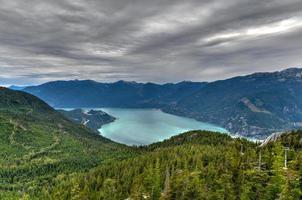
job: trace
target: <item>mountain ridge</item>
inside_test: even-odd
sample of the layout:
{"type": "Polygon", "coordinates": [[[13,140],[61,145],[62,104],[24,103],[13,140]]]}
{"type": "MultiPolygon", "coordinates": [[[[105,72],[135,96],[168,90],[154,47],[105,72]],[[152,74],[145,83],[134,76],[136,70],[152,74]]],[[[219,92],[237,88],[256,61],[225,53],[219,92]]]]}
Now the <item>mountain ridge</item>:
{"type": "Polygon", "coordinates": [[[242,138],[233,138],[229,135],[205,131],[190,131],[150,145],[137,147],[129,147],[115,143],[93,132],[81,125],[74,124],[44,102],[36,97],[23,92],[0,88],[0,199],[113,199],[158,199],[162,200],[175,199],[248,199],[259,196],[269,199],[276,199],[281,196],[293,199],[302,199],[301,182],[302,131],[296,131],[279,135],[268,140],[266,144],[259,147],[259,144],[242,138]],[[288,149],[288,157],[284,157],[284,149],[288,149]],[[288,161],[284,165],[284,158],[288,161]]]}
{"type": "Polygon", "coordinates": [[[235,77],[230,79],[215,82],[207,84],[204,88],[190,97],[181,100],[175,107],[183,109],[175,112],[182,112],[191,117],[201,120],[209,120],[213,123],[217,123],[222,126],[236,133],[247,136],[262,136],[258,134],[260,133],[267,137],[270,133],[298,128],[295,124],[301,120],[301,111],[302,107],[301,103],[302,81],[301,77],[302,69],[292,68],[283,71],[270,73],[256,73],[246,76],[235,77]],[[261,110],[264,112],[255,112],[252,107],[256,108],[257,111],[261,110]],[[202,113],[195,112],[202,110],[202,113]],[[210,106],[206,102],[211,102],[210,106]]]}
{"type": "Polygon", "coordinates": [[[0,199],[22,199],[19,195],[35,187],[45,184],[60,174],[78,172],[87,170],[109,159],[122,158],[128,155],[128,148],[124,145],[116,143],[94,132],[82,125],[78,125],[69,120],[62,115],[43,101],[32,95],[21,91],[16,91],[5,88],[0,88],[0,189],[0,199]],[[9,198],[1,195],[11,191],[20,191],[9,198]]]}
{"type": "Polygon", "coordinates": [[[223,127],[235,134],[262,139],[275,132],[301,128],[302,122],[302,77],[302,68],[290,68],[285,70],[273,72],[263,72],[206,83],[198,82],[181,82],[174,84],[168,84],[141,83],[121,81],[110,83],[99,83],[95,81],[60,81],[47,83],[37,86],[25,88],[24,91],[31,93],[43,99],[52,106],[65,107],[117,107],[140,108],[159,108],[166,112],[196,119],[201,121],[213,123],[223,127]]]}

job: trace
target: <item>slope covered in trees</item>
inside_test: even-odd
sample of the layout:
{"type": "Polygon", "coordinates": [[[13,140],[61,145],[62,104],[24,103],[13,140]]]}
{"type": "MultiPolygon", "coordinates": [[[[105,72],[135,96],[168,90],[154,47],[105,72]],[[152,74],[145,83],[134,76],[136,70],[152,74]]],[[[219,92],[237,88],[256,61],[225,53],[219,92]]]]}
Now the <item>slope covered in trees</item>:
{"type": "Polygon", "coordinates": [[[249,137],[254,137],[264,139],[272,133],[281,131],[301,128],[302,123],[302,69],[298,68],[291,68],[280,72],[266,73],[257,73],[245,76],[240,76],[225,80],[213,82],[208,84],[200,90],[192,95],[181,99],[172,107],[166,109],[166,111],[195,118],[202,121],[207,121],[218,124],[234,133],[249,137]]]}
{"type": "Polygon", "coordinates": [[[92,110],[86,111],[82,109],[74,109],[72,110],[57,110],[61,113],[67,118],[76,123],[85,125],[87,127],[97,132],[103,125],[110,123],[116,120],[116,118],[106,113],[101,110],[92,110]]]}
{"type": "Polygon", "coordinates": [[[18,199],[45,184],[58,175],[64,173],[71,173],[85,171],[109,159],[127,157],[132,154],[125,146],[114,143],[107,139],[80,125],[74,124],[39,99],[23,92],[14,91],[4,88],[0,88],[0,199],[8,199],[13,198],[18,199]]]}
{"type": "Polygon", "coordinates": [[[302,198],[302,139],[302,132],[294,132],[284,135],[277,140],[260,148],[258,144],[242,139],[233,139],[229,136],[211,132],[193,131],[172,138],[163,142],[140,148],[142,155],[119,162],[114,161],[98,167],[87,173],[81,173],[64,176],[58,178],[48,185],[42,193],[36,194],[39,198],[68,199],[141,199],[163,200],[168,199],[214,199],[293,199],[297,200],[302,198]],[[284,169],[285,147],[290,148],[287,152],[287,168],[284,169]]]}
{"type": "Polygon", "coordinates": [[[302,131],[283,134],[261,146],[257,143],[251,142],[244,139],[232,138],[225,134],[202,131],[192,131],[176,136],[164,141],[141,147],[128,147],[115,143],[92,132],[81,125],[75,124],[34,96],[24,93],[1,88],[0,95],[0,199],[81,199],[102,199],[107,200],[134,199],[150,199],[154,200],[177,199],[287,199],[302,199],[302,131]]]}

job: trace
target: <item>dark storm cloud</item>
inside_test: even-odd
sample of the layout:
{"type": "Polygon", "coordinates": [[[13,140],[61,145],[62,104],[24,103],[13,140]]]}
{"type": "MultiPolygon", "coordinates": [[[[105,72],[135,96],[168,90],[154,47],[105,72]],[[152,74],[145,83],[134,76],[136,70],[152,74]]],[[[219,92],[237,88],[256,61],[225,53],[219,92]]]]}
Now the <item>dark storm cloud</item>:
{"type": "Polygon", "coordinates": [[[187,80],[199,81],[220,79],[249,73],[257,71],[272,71],[294,66],[301,67],[302,41],[302,2],[298,0],[185,0],[101,0],[33,0],[29,1],[17,0],[4,1],[0,0],[0,84],[31,84],[60,79],[92,79],[100,81],[113,81],[121,79],[139,81],[148,81],[165,82],[187,80]]]}

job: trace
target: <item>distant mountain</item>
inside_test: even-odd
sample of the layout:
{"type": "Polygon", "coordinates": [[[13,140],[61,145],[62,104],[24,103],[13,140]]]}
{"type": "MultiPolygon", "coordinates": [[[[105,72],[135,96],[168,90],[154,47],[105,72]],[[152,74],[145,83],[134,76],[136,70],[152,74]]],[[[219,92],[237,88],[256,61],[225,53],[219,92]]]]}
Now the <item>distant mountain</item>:
{"type": "Polygon", "coordinates": [[[9,89],[16,90],[22,90],[28,86],[17,86],[13,85],[9,87],[9,89]]]}
{"type": "Polygon", "coordinates": [[[71,108],[88,107],[162,107],[168,104],[175,104],[180,99],[193,94],[206,85],[206,83],[186,82],[182,82],[175,84],[166,84],[162,85],[151,83],[141,83],[121,81],[113,83],[101,83],[89,80],[78,81],[80,80],[75,80],[73,81],[58,81],[46,83],[38,86],[27,87],[23,90],[41,98],[54,107],[69,107],[71,108]]]}
{"type": "Polygon", "coordinates": [[[206,121],[218,124],[233,132],[241,135],[260,138],[264,138],[274,132],[291,129],[298,129],[302,127],[302,69],[292,68],[283,71],[270,73],[256,73],[251,75],[238,77],[216,82],[210,83],[200,90],[192,95],[179,100],[175,106],[166,109],[166,111],[194,118],[198,120],[206,121]]]}
{"type": "Polygon", "coordinates": [[[97,131],[104,125],[112,122],[115,121],[116,118],[100,110],[92,110],[86,111],[82,109],[76,109],[72,110],[57,110],[61,113],[66,117],[71,120],[79,124],[82,124],[90,128],[95,131],[97,131]]]}
{"type": "Polygon", "coordinates": [[[260,138],[264,138],[274,132],[292,129],[299,129],[302,125],[302,69],[296,68],[291,68],[280,72],[266,73],[257,73],[209,83],[182,82],[175,84],[167,84],[161,85],[150,83],[143,84],[141,83],[120,81],[115,83],[100,83],[93,81],[63,81],[51,82],[38,86],[24,88],[24,90],[37,96],[56,107],[100,107],[104,106],[119,107],[145,107],[160,108],[166,112],[194,118],[198,120],[217,124],[236,134],[252,137],[260,138]]]}

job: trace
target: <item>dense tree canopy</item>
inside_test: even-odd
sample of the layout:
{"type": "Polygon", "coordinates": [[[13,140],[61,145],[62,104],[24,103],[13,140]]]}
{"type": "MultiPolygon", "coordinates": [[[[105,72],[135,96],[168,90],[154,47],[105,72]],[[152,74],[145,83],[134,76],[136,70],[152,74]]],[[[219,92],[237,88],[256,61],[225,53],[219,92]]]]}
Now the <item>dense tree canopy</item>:
{"type": "Polygon", "coordinates": [[[166,141],[148,146],[140,149],[143,153],[139,156],[121,161],[114,161],[101,165],[87,173],[79,173],[60,176],[44,188],[43,193],[36,194],[44,198],[67,199],[155,199],[165,200],[170,199],[249,199],[302,199],[302,193],[302,157],[301,144],[302,132],[295,132],[284,135],[278,139],[260,148],[258,144],[242,139],[233,139],[228,136],[217,133],[195,131],[183,134],[166,141]],[[290,148],[287,152],[287,168],[284,169],[285,147],[290,148]]]}
{"type": "Polygon", "coordinates": [[[141,147],[128,147],[111,141],[80,125],[76,125],[35,97],[21,92],[14,92],[0,87],[0,199],[34,199],[39,199],[118,200],[124,199],[131,200],[162,200],[177,199],[181,200],[204,199],[214,200],[221,199],[229,200],[268,199],[297,200],[302,199],[302,132],[298,131],[283,134],[263,145],[249,141],[245,139],[233,138],[225,134],[202,131],[193,131],[182,134],[161,142],[141,147]]]}

